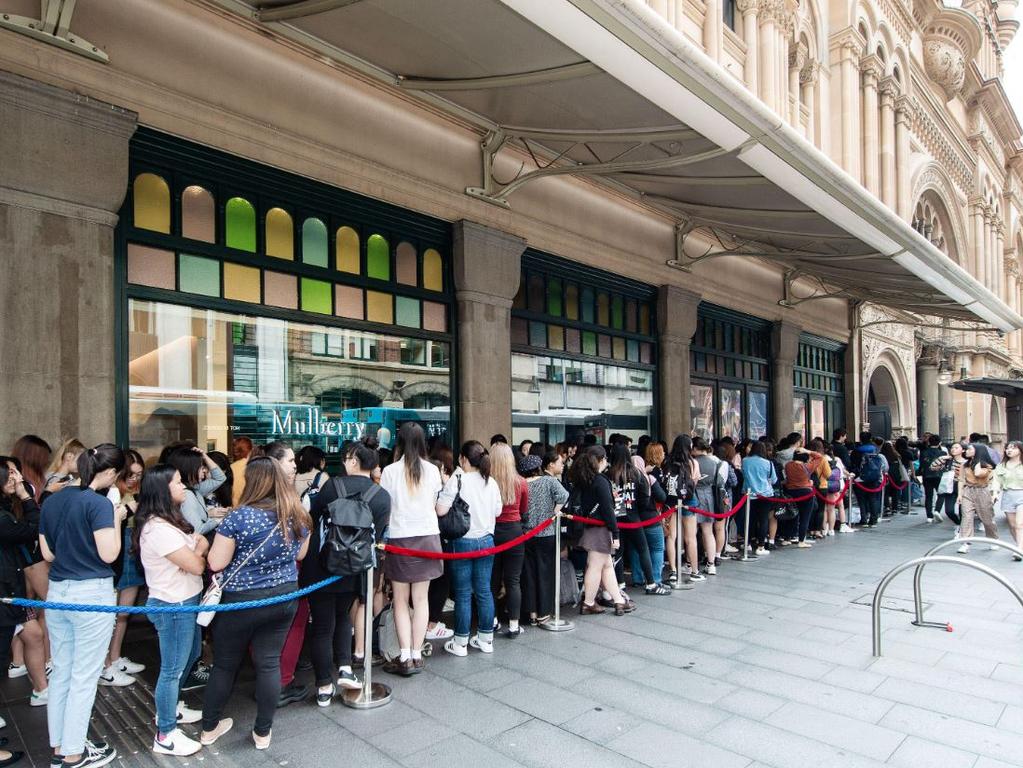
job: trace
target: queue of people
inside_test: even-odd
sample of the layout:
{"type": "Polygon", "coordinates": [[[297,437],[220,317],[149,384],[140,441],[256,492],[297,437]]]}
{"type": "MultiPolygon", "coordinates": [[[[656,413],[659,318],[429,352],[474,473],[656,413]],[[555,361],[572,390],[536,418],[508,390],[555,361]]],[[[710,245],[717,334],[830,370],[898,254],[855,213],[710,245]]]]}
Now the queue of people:
{"type": "MultiPolygon", "coordinates": [[[[626,615],[638,610],[630,591],[658,598],[716,577],[728,557],[761,558],[784,546],[802,550],[839,533],[871,528],[902,509],[882,503],[880,489],[922,479],[928,521],[953,520],[966,552],[978,517],[987,535],[997,537],[993,510],[1005,512],[1014,542],[1023,547],[1023,450],[1011,441],[999,458],[982,440],[945,446],[931,435],[916,455],[908,441],[887,442],[864,433],[854,447],[838,429],[831,443],[793,433],[777,442],[677,436],[672,444],[612,434],[604,446],[591,437],[553,446],[526,441],[513,448],[502,435],[463,444],[456,454],[410,422],[399,429],[393,454],[368,439],[343,443],[340,466],[329,472],[321,449],[237,439],[232,456],[205,452],[189,441],[168,445],[149,467],[138,453],[106,443],[88,449],[76,440],[65,441],[55,453],[39,437],[25,436],[0,463],[0,587],[6,596],[111,606],[136,606],[143,591],[159,646],[153,753],[189,756],[214,743],[235,726],[224,714],[246,656],[254,666],[256,711],[249,735],[257,751],[270,747],[275,709],[308,698],[327,708],[342,691],[360,689],[359,668],[365,657],[361,628],[374,621],[379,637],[394,634],[393,648],[374,641],[384,671],[405,677],[419,674],[437,641],[448,655],[493,654],[502,643],[554,618],[556,572],[579,575],[562,589],[584,615],[626,615]],[[367,553],[357,541],[338,539],[335,527],[361,516],[362,541],[391,545],[369,585],[367,553]],[[253,608],[218,613],[205,623],[186,610],[216,600],[226,603],[269,601],[253,608]],[[314,692],[294,679],[304,647],[314,672],[314,692]],[[343,572],[344,576],[300,599],[279,599],[343,572]],[[181,692],[204,688],[202,711],[186,707],[181,692]],[[449,599],[454,616],[452,629],[440,620],[449,599]],[[338,557],[362,564],[339,572],[338,557]],[[557,525],[564,529],[561,552],[555,547],[557,525]],[[857,498],[855,522],[848,498],[857,498]],[[199,724],[191,736],[182,726],[199,724]]],[[[46,706],[53,766],[102,766],[117,756],[112,746],[87,739],[96,686],[131,686],[145,667],[124,655],[128,614],[26,610],[5,605],[0,612],[0,647],[9,654],[9,675],[30,677],[32,706],[46,706]]],[[[22,753],[4,750],[0,743],[0,768],[18,762],[22,753]]]]}

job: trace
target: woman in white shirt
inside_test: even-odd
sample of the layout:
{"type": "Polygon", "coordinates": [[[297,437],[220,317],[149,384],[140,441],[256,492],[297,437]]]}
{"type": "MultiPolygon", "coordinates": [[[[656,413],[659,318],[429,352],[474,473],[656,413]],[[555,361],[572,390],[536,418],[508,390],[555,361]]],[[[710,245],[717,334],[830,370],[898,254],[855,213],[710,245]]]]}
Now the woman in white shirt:
{"type": "MultiPolygon", "coordinates": [[[[439,469],[428,461],[425,436],[421,427],[413,422],[407,422],[399,429],[395,455],[399,458],[382,470],[380,485],[390,495],[391,507],[388,543],[402,548],[441,553],[441,547],[436,504],[442,485],[439,469]]],[[[400,648],[399,658],[385,665],[383,670],[405,676],[417,674],[426,667],[421,654],[429,617],[428,593],[429,582],[443,573],[443,560],[389,553],[384,561],[384,574],[392,583],[394,620],[400,648]]]]}
{"type": "MultiPolygon", "coordinates": [[[[202,590],[202,575],[206,567],[205,555],[209,547],[206,537],[197,533],[181,514],[181,506],[189,493],[178,470],[168,465],[158,464],[144,474],[139,494],[134,533],[134,550],[139,553],[149,593],[148,606],[175,606],[198,605],[202,590]]],[[[200,743],[184,734],[177,726],[183,723],[196,723],[202,713],[186,708],[179,700],[181,682],[199,656],[201,649],[201,631],[194,613],[155,613],[147,615],[158,631],[161,665],[155,693],[157,731],[152,748],[156,754],[187,756],[201,750],[200,743]]]]}
{"type": "MultiPolygon", "coordinates": [[[[493,547],[496,518],[501,514],[503,503],[499,486],[491,475],[491,461],[487,451],[479,441],[468,441],[461,447],[459,465],[441,493],[436,506],[437,515],[442,516],[448,514],[457,496],[467,503],[470,517],[470,528],[464,536],[451,542],[453,553],[476,552],[493,547]]],[[[452,560],[449,569],[455,604],[455,636],[444,644],[445,650],[454,655],[462,657],[467,655],[469,645],[485,653],[493,653],[493,629],[495,609],[491,582],[494,554],[485,557],[452,560]],[[478,620],[478,633],[470,639],[473,595],[475,596],[478,620]]]]}

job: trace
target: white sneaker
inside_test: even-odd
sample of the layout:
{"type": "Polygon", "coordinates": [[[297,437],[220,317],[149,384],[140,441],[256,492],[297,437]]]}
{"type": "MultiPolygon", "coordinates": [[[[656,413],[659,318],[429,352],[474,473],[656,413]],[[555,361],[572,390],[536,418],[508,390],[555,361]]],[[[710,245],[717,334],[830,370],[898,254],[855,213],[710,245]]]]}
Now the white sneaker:
{"type": "Polygon", "coordinates": [[[449,598],[445,601],[442,613],[443,612],[448,613],[454,611],[455,605],[452,599],[449,598]]]}
{"type": "Polygon", "coordinates": [[[184,702],[179,701],[176,710],[178,724],[193,724],[202,720],[202,711],[192,709],[186,706],[184,702]]]}
{"type": "Polygon", "coordinates": [[[958,553],[963,554],[968,554],[970,550],[969,548],[969,544],[962,544],[957,550],[958,553]]]}
{"type": "Polygon", "coordinates": [[[145,665],[131,661],[131,660],[125,657],[121,657],[110,664],[115,668],[127,674],[133,675],[141,673],[146,669],[145,665]]]}
{"type": "Polygon", "coordinates": [[[457,657],[466,657],[468,654],[467,645],[463,645],[457,642],[453,638],[444,644],[445,651],[457,657]]]}
{"type": "Polygon", "coordinates": [[[716,566],[711,562],[706,568],[706,575],[716,575],[717,573],[716,566]]]}
{"type": "Polygon", "coordinates": [[[17,665],[10,663],[8,669],[8,677],[12,679],[27,676],[27,668],[25,664],[17,665]]]}
{"type": "Polygon", "coordinates": [[[473,635],[469,640],[469,645],[477,649],[486,654],[493,654],[493,642],[487,642],[480,640],[478,635],[473,635]]]}
{"type": "Polygon", "coordinates": [[[99,678],[98,683],[100,685],[114,687],[125,687],[134,684],[137,680],[127,674],[115,668],[111,665],[104,669],[99,678]]]}
{"type": "Polygon", "coordinates": [[[163,755],[186,756],[193,755],[201,749],[202,745],[197,741],[188,737],[180,729],[176,728],[170,733],[165,735],[162,741],[158,736],[154,738],[152,749],[154,753],[163,755]]]}
{"type": "Polygon", "coordinates": [[[425,636],[426,639],[435,641],[448,640],[454,636],[454,631],[450,629],[442,622],[437,622],[433,629],[428,629],[425,636]]]}
{"type": "Polygon", "coordinates": [[[38,692],[33,690],[30,697],[30,706],[35,707],[46,706],[48,703],[48,688],[38,692]]]}
{"type": "Polygon", "coordinates": [[[738,553],[738,549],[732,545],[726,544],[723,550],[723,554],[733,554],[738,553]]]}

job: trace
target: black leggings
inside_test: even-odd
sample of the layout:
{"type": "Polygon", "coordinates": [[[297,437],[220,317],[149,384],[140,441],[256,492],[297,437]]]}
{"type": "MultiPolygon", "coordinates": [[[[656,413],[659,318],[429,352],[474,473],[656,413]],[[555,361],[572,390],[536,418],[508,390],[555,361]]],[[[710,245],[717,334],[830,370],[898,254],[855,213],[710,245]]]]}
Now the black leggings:
{"type": "Polygon", "coordinates": [[[531,613],[540,617],[554,614],[554,590],[555,568],[560,566],[559,554],[556,550],[556,538],[552,535],[535,537],[525,542],[525,556],[522,574],[522,607],[523,619],[528,619],[531,613]]]}
{"type": "MultiPolygon", "coordinates": [[[[212,624],[214,663],[210,678],[205,690],[202,724],[203,730],[210,731],[217,726],[235,683],[235,678],[250,645],[256,673],[256,699],[257,709],[254,730],[257,735],[265,736],[270,732],[281,689],[280,656],[297,609],[297,601],[292,601],[254,609],[218,613],[212,624]]],[[[274,588],[241,592],[224,592],[222,603],[238,602],[267,598],[296,591],[297,586],[294,582],[274,588]]]]}
{"type": "MultiPolygon", "coordinates": [[[[635,585],[641,582],[645,585],[660,583],[659,575],[653,573],[653,567],[648,544],[644,530],[640,528],[619,528],[622,543],[632,547],[638,555],[642,573],[632,573],[632,581],[635,585]]],[[[629,518],[628,522],[639,522],[638,515],[635,519],[629,518]]]]}
{"type": "MultiPolygon", "coordinates": [[[[923,484],[925,495],[925,506],[927,519],[933,517],[934,504],[936,492],[941,480],[940,476],[938,477],[923,477],[923,484]]],[[[940,513],[941,496],[938,496],[939,510],[940,513]]]]}
{"type": "MultiPolygon", "coordinates": [[[[814,496],[801,501],[792,502],[798,510],[798,538],[800,542],[805,541],[809,528],[814,509],[814,496]]],[[[797,497],[804,496],[811,491],[808,488],[788,489],[786,494],[791,497],[797,497]]]]}
{"type": "Polygon", "coordinates": [[[951,521],[957,525],[961,525],[961,517],[956,508],[958,497],[958,489],[954,488],[952,493],[938,495],[936,508],[938,512],[943,512],[951,521]]]}
{"type": "MultiPolygon", "coordinates": [[[[450,590],[450,583],[446,568],[443,574],[430,582],[428,595],[429,613],[429,622],[437,622],[441,621],[444,610],[444,606],[449,596],[450,590]]],[[[444,551],[450,551],[449,545],[445,541],[444,546],[444,551]]]]}
{"type": "Polygon", "coordinates": [[[768,541],[770,520],[775,504],[769,501],[755,498],[751,500],[750,540],[758,547],[763,547],[768,541]]]}
{"type": "Polygon", "coordinates": [[[338,666],[350,666],[352,661],[352,625],[350,615],[350,610],[356,598],[356,593],[352,592],[334,593],[321,591],[313,593],[308,597],[311,617],[311,626],[306,634],[317,686],[326,686],[334,681],[337,669],[334,665],[335,659],[338,666]],[[337,652],[336,660],[334,655],[335,645],[337,652]]]}
{"type": "MultiPolygon", "coordinates": [[[[492,574],[492,588],[495,598],[503,582],[504,587],[503,608],[506,618],[510,620],[519,620],[521,611],[521,576],[525,555],[525,544],[520,544],[495,556],[492,574]]],[[[494,534],[495,545],[500,545],[522,535],[523,529],[521,522],[496,523],[494,534]]]]}

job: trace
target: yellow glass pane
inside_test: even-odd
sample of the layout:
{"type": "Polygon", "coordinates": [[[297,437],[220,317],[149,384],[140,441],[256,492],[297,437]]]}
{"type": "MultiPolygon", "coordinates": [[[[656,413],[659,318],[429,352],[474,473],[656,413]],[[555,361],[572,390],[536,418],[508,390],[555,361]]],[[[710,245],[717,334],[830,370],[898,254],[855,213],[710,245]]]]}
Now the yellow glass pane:
{"type": "Polygon", "coordinates": [[[213,195],[201,186],[193,185],[184,189],[182,194],[181,225],[182,235],[187,238],[211,243],[215,242],[215,208],[213,195]]]}
{"type": "Polygon", "coordinates": [[[358,233],[351,227],[344,226],[338,229],[336,235],[336,255],[338,271],[356,274],[361,274],[360,242],[358,233]]]}
{"type": "Polygon", "coordinates": [[[389,324],[393,324],[393,298],[391,294],[374,291],[366,291],[367,320],[373,322],[389,324]]]}
{"type": "Polygon", "coordinates": [[[443,291],[443,261],[439,252],[434,249],[427,249],[424,254],[423,261],[423,286],[426,290],[439,291],[443,291]]]}
{"type": "Polygon", "coordinates": [[[170,208],[170,196],[169,187],[162,177],[149,173],[142,173],[136,177],[133,186],[133,222],[135,227],[169,234],[171,213],[170,208]]]}
{"type": "Polygon", "coordinates": [[[224,262],[224,298],[253,303],[261,303],[260,269],[226,262],[224,262]]]}
{"type": "Polygon", "coordinates": [[[265,225],[266,233],[266,255],[289,260],[294,260],[294,229],[291,216],[281,208],[272,208],[267,212],[265,225]]]}

